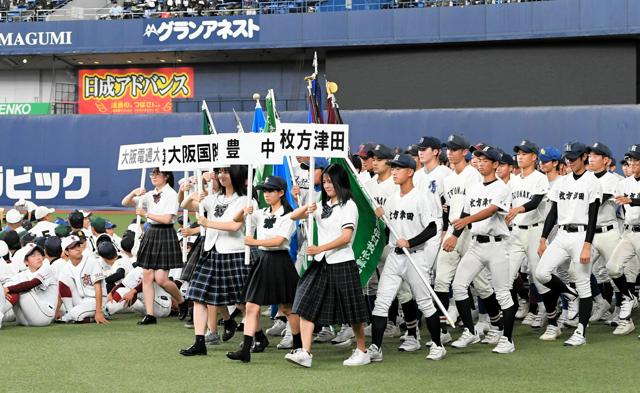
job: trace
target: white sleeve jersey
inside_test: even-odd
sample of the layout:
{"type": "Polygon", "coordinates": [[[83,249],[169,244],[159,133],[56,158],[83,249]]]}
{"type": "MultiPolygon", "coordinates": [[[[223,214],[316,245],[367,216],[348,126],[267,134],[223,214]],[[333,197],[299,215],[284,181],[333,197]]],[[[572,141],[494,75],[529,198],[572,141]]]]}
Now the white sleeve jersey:
{"type": "Polygon", "coordinates": [[[452,171],[448,168],[439,164],[431,172],[426,172],[426,168],[421,169],[414,174],[413,181],[414,185],[421,193],[425,193],[427,196],[427,202],[430,206],[430,210],[436,218],[441,219],[443,213],[441,200],[444,196],[444,179],[451,174],[452,171]]]}
{"type": "Polygon", "coordinates": [[[264,209],[254,210],[254,214],[252,216],[252,222],[253,228],[256,228],[257,238],[259,240],[271,239],[280,236],[285,239],[281,246],[273,247],[266,247],[260,246],[259,249],[264,250],[289,250],[289,245],[291,237],[295,231],[295,221],[290,219],[291,213],[283,214],[285,208],[281,207],[273,214],[270,211],[270,206],[264,209]]]}
{"type": "Polygon", "coordinates": [[[505,219],[511,205],[511,195],[508,187],[501,179],[497,179],[487,185],[481,182],[473,185],[466,191],[464,211],[470,215],[476,214],[492,205],[498,207],[498,211],[488,218],[471,224],[471,231],[472,235],[492,236],[509,236],[509,231],[505,219]]]}
{"type": "Polygon", "coordinates": [[[603,196],[608,194],[612,196],[601,204],[598,213],[597,226],[608,226],[617,223],[616,209],[617,207],[614,198],[619,181],[618,177],[608,171],[599,177],[595,175],[601,187],[603,196]]]}
{"type": "Polygon", "coordinates": [[[549,192],[549,199],[553,202],[557,202],[558,221],[558,225],[565,225],[569,224],[580,225],[588,225],[588,217],[589,205],[595,201],[602,198],[602,193],[600,184],[593,173],[587,171],[576,180],[573,174],[569,174],[558,179],[549,192]]]}
{"type": "MultiPolygon", "coordinates": [[[[401,238],[408,240],[420,234],[430,223],[435,221],[434,215],[430,208],[430,204],[425,193],[414,187],[410,192],[403,196],[400,195],[400,190],[398,190],[388,198],[384,206],[385,215],[389,220],[390,224],[401,238]]],[[[389,239],[389,245],[395,248],[397,239],[391,231],[389,239]]]]}
{"type": "Polygon", "coordinates": [[[84,256],[81,262],[75,266],[70,262],[66,264],[61,274],[70,276],[74,281],[79,292],[82,297],[91,297],[95,298],[95,291],[94,284],[98,282],[102,282],[102,292],[103,296],[107,296],[103,272],[100,263],[95,258],[84,256]]]}
{"type": "MultiPolygon", "coordinates": [[[[619,182],[617,188],[615,196],[623,195],[626,197],[634,199],[640,198],[640,181],[636,180],[632,175],[619,182]]],[[[640,225],[640,206],[636,206],[624,205],[625,214],[624,219],[625,224],[633,226],[636,225],[640,225]]]]}
{"type": "Polygon", "coordinates": [[[57,225],[55,223],[47,221],[40,221],[28,231],[29,233],[34,235],[37,237],[44,237],[55,236],[55,229],[57,225]]]}
{"type": "Polygon", "coordinates": [[[58,282],[54,271],[48,261],[45,261],[41,267],[37,271],[33,272],[29,270],[22,271],[12,278],[9,285],[14,285],[23,282],[29,281],[35,278],[39,280],[42,283],[33,288],[29,291],[35,298],[40,305],[49,306],[55,308],[57,301],[57,286],[58,282]]]}
{"type": "Polygon", "coordinates": [[[143,277],[143,271],[142,267],[138,266],[130,271],[125,277],[122,281],[122,283],[126,288],[131,289],[135,288],[142,283],[143,277]]]}
{"type": "MultiPolygon", "coordinates": [[[[549,184],[546,175],[534,170],[532,173],[525,177],[519,176],[515,176],[510,180],[509,185],[511,189],[512,207],[514,208],[522,206],[530,201],[536,195],[540,195],[545,196],[549,190],[549,184]]],[[[514,225],[529,225],[544,222],[545,218],[545,204],[542,200],[537,208],[528,212],[522,213],[516,216],[514,220],[514,225]]]]}
{"type": "Polygon", "coordinates": [[[461,212],[463,211],[465,200],[466,191],[471,186],[482,182],[482,177],[477,170],[470,165],[467,165],[462,172],[458,173],[452,170],[451,174],[444,179],[444,195],[449,211],[448,217],[450,222],[460,217],[461,212]]]}
{"type": "Polygon", "coordinates": [[[384,206],[387,199],[395,192],[400,188],[393,182],[393,178],[391,176],[382,182],[378,182],[377,176],[376,176],[364,184],[367,190],[371,196],[380,206],[384,206]]]}

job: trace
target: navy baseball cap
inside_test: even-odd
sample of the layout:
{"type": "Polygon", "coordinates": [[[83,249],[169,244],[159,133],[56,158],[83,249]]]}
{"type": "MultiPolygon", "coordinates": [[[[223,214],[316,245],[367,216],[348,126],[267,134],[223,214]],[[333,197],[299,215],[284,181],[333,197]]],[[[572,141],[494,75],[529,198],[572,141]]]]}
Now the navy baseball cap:
{"type": "Polygon", "coordinates": [[[381,159],[391,159],[394,157],[394,153],[392,149],[385,145],[381,144],[377,144],[372,151],[372,156],[381,159]]]}
{"type": "Polygon", "coordinates": [[[416,168],[416,163],[414,159],[410,156],[406,154],[396,154],[387,164],[392,167],[403,168],[409,168],[415,170],[416,168]]]}
{"type": "Polygon", "coordinates": [[[117,255],[117,251],[115,247],[112,242],[108,241],[103,241],[97,245],[97,249],[98,255],[106,259],[112,259],[116,257],[117,255]]]}
{"type": "Polygon", "coordinates": [[[418,152],[419,150],[418,145],[414,144],[411,145],[410,144],[404,152],[404,154],[408,154],[412,156],[418,156],[418,152]]]}
{"type": "Polygon", "coordinates": [[[638,160],[640,160],[640,144],[635,144],[630,147],[628,152],[625,155],[625,157],[629,157],[638,160]]]}
{"type": "Polygon", "coordinates": [[[562,156],[563,159],[568,159],[572,161],[578,158],[587,151],[587,147],[582,143],[574,141],[565,144],[562,156]]]}
{"type": "Polygon", "coordinates": [[[264,191],[285,190],[287,189],[286,183],[284,179],[278,176],[268,176],[263,183],[256,186],[256,189],[264,191]]]}
{"type": "Polygon", "coordinates": [[[439,138],[425,136],[420,139],[420,140],[416,146],[420,149],[432,148],[433,149],[440,149],[442,148],[442,144],[439,138]]]}
{"type": "Polygon", "coordinates": [[[368,158],[372,157],[372,151],[376,144],[372,142],[368,142],[360,145],[358,150],[357,155],[363,158],[368,158]]]}
{"type": "Polygon", "coordinates": [[[58,256],[60,255],[62,251],[61,244],[61,240],[59,237],[55,236],[51,236],[45,239],[45,246],[44,248],[47,254],[54,256],[52,255],[58,256]]]}
{"type": "Polygon", "coordinates": [[[560,161],[562,158],[561,154],[559,150],[553,147],[544,147],[546,148],[541,148],[540,151],[539,158],[542,163],[544,163],[552,161],[560,161]]]}
{"type": "Polygon", "coordinates": [[[599,142],[595,142],[595,143],[587,148],[587,152],[591,153],[591,152],[602,156],[611,158],[612,157],[612,153],[609,147],[599,142]]]}
{"type": "Polygon", "coordinates": [[[453,134],[448,137],[446,144],[446,146],[449,150],[453,150],[468,149],[470,146],[470,144],[466,138],[461,135],[455,134],[453,134]]]}
{"type": "MultiPolygon", "coordinates": [[[[315,169],[323,169],[329,166],[329,161],[325,158],[319,157],[315,157],[314,160],[315,169]]],[[[309,163],[303,161],[300,165],[301,168],[305,170],[309,170],[309,163]]]]}
{"type": "Polygon", "coordinates": [[[496,149],[488,145],[486,145],[481,149],[479,149],[475,150],[473,154],[478,157],[483,156],[494,162],[500,162],[501,157],[501,153],[496,149]]]}
{"type": "Polygon", "coordinates": [[[519,150],[525,153],[533,153],[537,155],[539,154],[539,147],[534,143],[528,140],[523,140],[516,146],[514,146],[513,150],[516,154],[519,150]]]}
{"type": "Polygon", "coordinates": [[[468,148],[470,153],[473,153],[474,151],[483,149],[485,146],[489,146],[488,145],[482,142],[481,142],[474,145],[469,146],[469,148],[468,148]]]}
{"type": "Polygon", "coordinates": [[[499,164],[505,164],[513,166],[515,165],[515,162],[512,156],[501,149],[497,149],[500,154],[499,164]]]}

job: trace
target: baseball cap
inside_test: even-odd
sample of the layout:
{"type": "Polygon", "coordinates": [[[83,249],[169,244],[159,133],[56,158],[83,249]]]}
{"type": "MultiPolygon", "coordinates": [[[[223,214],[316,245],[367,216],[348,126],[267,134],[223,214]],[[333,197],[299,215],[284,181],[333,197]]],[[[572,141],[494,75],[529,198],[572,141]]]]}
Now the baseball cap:
{"type": "Polygon", "coordinates": [[[451,134],[448,138],[446,143],[446,147],[451,150],[469,149],[470,145],[470,144],[466,138],[461,135],[455,134],[451,134]]]}
{"type": "Polygon", "coordinates": [[[497,149],[500,154],[499,164],[505,164],[513,166],[515,165],[515,162],[512,156],[501,149],[497,149]]]}
{"type": "Polygon", "coordinates": [[[97,251],[99,256],[104,258],[107,259],[112,259],[116,257],[117,255],[117,251],[115,247],[112,242],[108,241],[102,241],[104,242],[100,242],[97,246],[97,251]]]}
{"type": "Polygon", "coordinates": [[[377,158],[384,159],[392,159],[394,156],[393,150],[389,147],[385,145],[381,144],[377,144],[372,151],[372,155],[377,158]]]}
{"type": "Polygon", "coordinates": [[[469,146],[468,150],[469,150],[470,153],[472,153],[477,150],[482,150],[488,144],[481,142],[474,145],[469,146]]]}
{"type": "Polygon", "coordinates": [[[98,233],[105,233],[106,229],[106,222],[104,218],[100,217],[96,217],[92,220],[91,221],[91,225],[94,230],[98,233]]]}
{"type": "Polygon", "coordinates": [[[357,155],[363,158],[368,158],[372,156],[371,154],[373,149],[376,145],[376,144],[372,142],[368,142],[360,145],[358,150],[357,155]]]}
{"type": "Polygon", "coordinates": [[[637,160],[640,160],[640,144],[635,144],[631,146],[630,145],[629,151],[624,155],[637,160]]]}
{"type": "Polygon", "coordinates": [[[120,243],[120,247],[125,251],[130,252],[133,248],[135,241],[135,233],[130,231],[126,231],[123,235],[120,243]]]}
{"type": "Polygon", "coordinates": [[[436,149],[440,149],[442,148],[442,144],[440,140],[438,138],[426,136],[423,136],[420,140],[417,145],[419,149],[425,149],[431,147],[429,148],[436,149]]]}
{"type": "MultiPolygon", "coordinates": [[[[314,163],[315,169],[323,169],[329,166],[329,161],[325,158],[319,157],[315,157],[314,159],[314,163]]],[[[309,163],[303,162],[300,165],[301,168],[305,170],[309,170],[309,163]]]]}
{"type": "Polygon", "coordinates": [[[391,160],[386,163],[392,167],[405,168],[409,168],[415,170],[416,168],[416,163],[414,159],[410,156],[406,154],[396,154],[391,160]]]}
{"type": "Polygon", "coordinates": [[[6,242],[2,240],[0,240],[0,258],[3,258],[9,254],[9,248],[6,242]]]}
{"type": "Polygon", "coordinates": [[[575,160],[587,151],[587,147],[582,143],[574,141],[567,143],[564,147],[562,157],[564,159],[575,160]]]}
{"type": "Polygon", "coordinates": [[[43,218],[49,214],[55,213],[55,209],[50,208],[52,209],[45,207],[47,206],[40,206],[36,208],[35,212],[35,216],[36,220],[39,220],[43,218]]]}
{"type": "Polygon", "coordinates": [[[501,153],[496,149],[488,145],[484,145],[482,149],[479,149],[475,150],[473,154],[478,157],[483,156],[494,162],[499,162],[501,158],[501,153]]]}
{"type": "Polygon", "coordinates": [[[21,248],[20,239],[20,238],[16,231],[12,230],[7,232],[6,233],[3,239],[4,241],[8,246],[10,250],[16,250],[21,248]]]}
{"type": "Polygon", "coordinates": [[[62,250],[61,245],[61,240],[59,237],[55,236],[49,236],[45,241],[44,249],[45,249],[47,255],[59,257],[61,254],[62,250]]]}
{"type": "Polygon", "coordinates": [[[116,228],[117,226],[117,225],[113,223],[109,220],[106,220],[105,218],[105,228],[108,229],[116,228]]]}
{"type": "Polygon", "coordinates": [[[77,236],[73,235],[71,235],[62,239],[61,243],[61,247],[64,252],[66,250],[70,247],[72,247],[79,243],[82,243],[81,239],[77,236]]]}
{"type": "Polygon", "coordinates": [[[542,163],[544,163],[552,161],[559,161],[562,159],[560,151],[554,147],[545,147],[540,149],[540,151],[539,158],[542,163]]]}
{"type": "Polygon", "coordinates": [[[264,191],[283,190],[287,189],[286,183],[282,177],[276,176],[268,176],[263,183],[256,186],[256,189],[264,191]]]}
{"type": "Polygon", "coordinates": [[[84,216],[82,212],[77,210],[71,212],[68,217],[69,224],[74,228],[82,228],[83,226],[84,216]]]}
{"type": "Polygon", "coordinates": [[[406,154],[416,157],[414,156],[418,156],[418,150],[419,152],[418,145],[414,144],[411,145],[409,145],[404,152],[404,154],[406,154]]]}
{"type": "Polygon", "coordinates": [[[70,227],[66,225],[58,225],[54,230],[56,236],[60,238],[63,238],[69,235],[70,233],[70,227]]]}
{"type": "Polygon", "coordinates": [[[24,252],[24,260],[26,261],[29,256],[30,256],[37,251],[39,251],[44,257],[44,252],[42,248],[38,245],[34,243],[30,243],[25,245],[23,249],[24,249],[23,254],[24,252]]]}
{"type": "Polygon", "coordinates": [[[70,235],[78,237],[80,240],[80,241],[84,242],[85,241],[87,236],[86,235],[83,230],[79,229],[75,229],[70,231],[70,235]]]}
{"type": "Polygon", "coordinates": [[[23,215],[16,209],[10,209],[6,214],[6,221],[11,224],[16,224],[22,221],[23,215]]]}
{"type": "Polygon", "coordinates": [[[586,151],[590,153],[592,152],[598,155],[611,158],[613,154],[612,153],[609,147],[599,142],[595,142],[594,144],[588,147],[587,147],[586,151]]]}
{"type": "Polygon", "coordinates": [[[525,153],[530,153],[539,154],[539,147],[534,143],[528,140],[522,140],[519,144],[513,147],[513,151],[517,153],[519,151],[521,151],[525,153]]]}
{"type": "Polygon", "coordinates": [[[54,224],[59,225],[66,225],[66,221],[63,218],[59,217],[54,220],[54,224]]]}

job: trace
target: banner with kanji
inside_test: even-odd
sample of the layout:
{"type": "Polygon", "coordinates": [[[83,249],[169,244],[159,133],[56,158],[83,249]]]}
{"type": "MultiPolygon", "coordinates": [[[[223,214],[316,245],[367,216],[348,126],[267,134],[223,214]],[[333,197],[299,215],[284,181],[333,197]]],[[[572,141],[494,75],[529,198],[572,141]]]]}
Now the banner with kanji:
{"type": "Polygon", "coordinates": [[[194,72],[192,67],[173,67],[171,68],[149,68],[101,69],[79,70],[79,87],[78,112],[82,114],[135,114],[172,113],[172,99],[177,98],[190,98],[194,96],[194,72]]]}

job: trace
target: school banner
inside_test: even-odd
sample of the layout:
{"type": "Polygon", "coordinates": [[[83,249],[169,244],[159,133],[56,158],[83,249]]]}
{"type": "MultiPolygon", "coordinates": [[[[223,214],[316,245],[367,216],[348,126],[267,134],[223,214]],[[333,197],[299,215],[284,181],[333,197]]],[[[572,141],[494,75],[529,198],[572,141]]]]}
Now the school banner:
{"type": "Polygon", "coordinates": [[[78,112],[82,114],[139,114],[172,113],[172,99],[177,98],[190,98],[194,96],[194,72],[192,67],[176,67],[174,68],[138,68],[116,69],[87,69],[79,71],[79,89],[78,112]]]}
{"type": "Polygon", "coordinates": [[[51,114],[51,103],[0,103],[0,115],[46,115],[51,114]]]}

